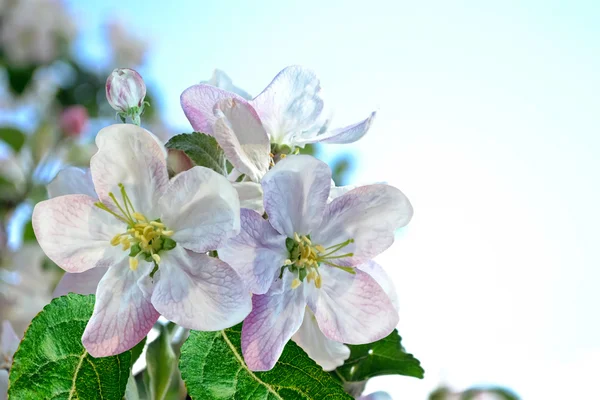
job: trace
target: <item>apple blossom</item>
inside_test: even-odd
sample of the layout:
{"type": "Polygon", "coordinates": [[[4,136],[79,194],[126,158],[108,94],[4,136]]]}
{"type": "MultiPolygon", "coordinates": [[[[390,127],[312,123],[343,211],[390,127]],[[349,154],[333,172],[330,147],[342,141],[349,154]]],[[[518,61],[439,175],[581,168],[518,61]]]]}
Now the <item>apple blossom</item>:
{"type": "Polygon", "coordinates": [[[140,116],[144,109],[144,101],[146,94],[146,86],[142,77],[135,70],[126,68],[116,68],[107,79],[106,84],[106,96],[109,103],[113,109],[117,111],[119,116],[125,122],[126,117],[130,116],[136,125],[140,125],[140,116]]]}
{"type": "Polygon", "coordinates": [[[239,276],[228,264],[204,254],[210,250],[218,248],[239,231],[238,195],[226,178],[206,168],[194,167],[169,181],[164,150],[149,132],[132,124],[109,126],[98,133],[96,140],[98,151],[91,159],[91,174],[97,198],[84,194],[65,195],[38,203],[34,210],[32,221],[37,238],[46,255],[67,272],[79,273],[95,268],[108,268],[97,288],[94,312],[83,334],[83,343],[89,353],[95,357],[113,355],[131,348],[147,334],[160,314],[186,328],[201,330],[220,330],[240,322],[250,311],[250,297],[239,276]]]}
{"type": "Polygon", "coordinates": [[[88,124],[88,114],[87,109],[83,106],[79,105],[75,105],[66,108],[61,114],[59,122],[62,132],[66,135],[72,137],[79,137],[86,128],[88,124]]]}
{"type": "Polygon", "coordinates": [[[320,142],[329,143],[350,143],[359,139],[367,133],[375,116],[375,111],[367,118],[357,123],[345,127],[329,130],[330,120],[325,108],[319,80],[313,72],[300,66],[291,66],[282,70],[262,93],[252,100],[248,101],[238,94],[203,84],[195,85],[185,90],[181,96],[181,104],[185,114],[194,129],[214,136],[235,168],[254,181],[258,181],[266,172],[273,161],[273,157],[288,154],[298,147],[303,147],[307,144],[320,142]]]}
{"type": "Polygon", "coordinates": [[[12,358],[18,347],[20,340],[13,329],[9,321],[4,320],[2,324],[2,330],[0,338],[0,400],[5,400],[7,399],[9,370],[12,364],[12,358]]]}
{"type": "Polygon", "coordinates": [[[332,341],[351,344],[369,343],[386,336],[393,330],[398,320],[398,315],[389,297],[375,279],[355,266],[366,263],[394,243],[394,230],[408,223],[412,215],[412,208],[408,200],[399,190],[387,185],[377,184],[356,188],[327,203],[330,194],[331,172],[327,165],[310,156],[297,155],[285,158],[271,169],[262,180],[265,210],[268,216],[268,221],[252,210],[241,209],[241,232],[218,251],[220,257],[238,271],[253,293],[253,310],[244,322],[242,334],[242,348],[246,362],[251,370],[268,370],[272,368],[287,342],[300,328],[308,306],[324,336],[332,341]]]}

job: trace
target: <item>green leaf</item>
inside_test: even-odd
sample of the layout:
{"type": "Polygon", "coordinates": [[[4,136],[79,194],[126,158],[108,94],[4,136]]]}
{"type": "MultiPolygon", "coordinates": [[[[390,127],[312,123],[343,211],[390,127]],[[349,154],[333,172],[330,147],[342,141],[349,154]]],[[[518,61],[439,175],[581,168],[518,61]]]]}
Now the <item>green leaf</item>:
{"type": "Polygon", "coordinates": [[[424,372],[419,361],[410,354],[406,353],[401,344],[401,338],[395,329],[390,335],[374,343],[361,345],[348,345],[351,351],[350,357],[345,362],[342,366],[335,370],[335,374],[344,382],[354,382],[363,381],[376,376],[385,375],[401,375],[419,378],[423,378],[424,372]]]}
{"type": "Polygon", "coordinates": [[[169,149],[182,150],[196,165],[209,168],[223,175],[227,175],[226,159],[223,151],[214,138],[206,134],[198,132],[194,132],[190,134],[182,134],[172,137],[165,146],[169,149]]]}
{"type": "Polygon", "coordinates": [[[223,399],[286,400],[303,399],[352,400],[352,397],[345,393],[341,385],[306,355],[301,348],[291,341],[287,344],[280,359],[272,370],[263,372],[253,372],[248,369],[242,358],[241,345],[241,324],[232,328],[217,332],[200,332],[192,331],[189,338],[184,344],[181,351],[180,366],[182,377],[192,399],[201,400],[223,399]]]}
{"type": "Polygon", "coordinates": [[[90,399],[94,398],[111,399],[123,399],[132,363],[132,350],[111,357],[97,358],[90,356],[82,345],[81,338],[86,325],[92,314],[95,300],[94,295],[85,296],[74,294],[70,294],[55,299],[40,312],[32,321],[15,355],[9,378],[9,399],[90,399]]]}
{"type": "Polygon", "coordinates": [[[150,399],[155,400],[160,400],[165,399],[176,367],[176,357],[171,344],[171,336],[168,331],[167,327],[160,325],[161,332],[159,337],[154,341],[148,345],[146,356],[147,366],[147,372],[149,376],[149,383],[150,399]]]}
{"type": "Polygon", "coordinates": [[[15,128],[9,127],[2,127],[0,130],[0,139],[10,146],[15,152],[19,152],[25,142],[26,138],[25,134],[19,130],[15,128]]]}

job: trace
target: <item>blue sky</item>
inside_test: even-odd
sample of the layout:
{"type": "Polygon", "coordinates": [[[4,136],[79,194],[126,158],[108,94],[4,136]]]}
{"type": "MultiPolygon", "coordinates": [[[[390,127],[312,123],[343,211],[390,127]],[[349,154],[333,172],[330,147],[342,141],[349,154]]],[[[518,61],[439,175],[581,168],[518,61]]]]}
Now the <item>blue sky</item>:
{"type": "Polygon", "coordinates": [[[107,0],[103,1],[69,1],[82,26],[84,37],[79,47],[83,56],[93,61],[103,50],[97,26],[108,18],[121,18],[138,34],[151,42],[151,52],[142,74],[160,93],[160,106],[170,124],[183,132],[191,130],[179,106],[179,93],[188,86],[210,77],[214,67],[227,71],[237,85],[256,95],[287,64],[302,64],[316,70],[340,125],[362,119],[374,108],[379,114],[370,134],[354,145],[327,147],[328,155],[348,150],[356,156],[356,182],[386,181],[406,192],[415,207],[415,217],[394,246],[379,258],[397,283],[401,307],[400,330],[407,348],[422,360],[427,375],[424,381],[394,377],[375,378],[368,390],[384,389],[398,398],[421,399],[441,381],[459,389],[482,382],[510,386],[527,399],[581,398],[595,388],[597,366],[600,362],[600,324],[598,318],[600,267],[600,175],[600,3],[596,1],[373,1],[369,2],[347,1],[188,1],[164,2],[107,0]]]}

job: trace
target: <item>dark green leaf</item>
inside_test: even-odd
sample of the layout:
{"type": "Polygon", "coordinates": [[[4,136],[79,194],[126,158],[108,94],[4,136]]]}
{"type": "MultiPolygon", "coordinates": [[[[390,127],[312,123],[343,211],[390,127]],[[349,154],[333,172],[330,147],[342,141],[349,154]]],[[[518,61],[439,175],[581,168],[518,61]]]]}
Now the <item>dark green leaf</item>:
{"type": "Polygon", "coordinates": [[[171,345],[171,336],[168,331],[167,327],[160,325],[161,332],[159,337],[156,340],[149,344],[146,355],[148,379],[148,383],[150,395],[150,399],[155,400],[160,400],[165,399],[175,370],[177,366],[175,354],[171,345]]]}
{"type": "Polygon", "coordinates": [[[37,67],[35,66],[31,66],[21,67],[11,66],[7,64],[5,67],[8,76],[8,80],[9,86],[13,93],[20,95],[24,92],[30,82],[37,67]]]}
{"type": "Polygon", "coordinates": [[[81,338],[86,325],[92,313],[94,305],[94,295],[85,296],[74,294],[70,294],[55,299],[40,312],[32,321],[15,355],[9,378],[9,399],[93,399],[97,398],[110,399],[123,399],[132,363],[132,350],[128,351],[116,356],[101,358],[95,358],[89,355],[81,343],[81,338]]]}
{"type": "Polygon", "coordinates": [[[36,241],[36,237],[33,228],[32,222],[30,219],[25,225],[23,231],[23,241],[25,242],[36,241]]]}
{"type": "Polygon", "coordinates": [[[25,142],[26,138],[25,134],[19,130],[15,128],[9,127],[2,127],[0,130],[0,139],[10,146],[15,152],[19,152],[25,142]]]}
{"type": "Polygon", "coordinates": [[[243,362],[241,348],[241,325],[220,332],[192,332],[182,348],[180,362],[182,376],[191,397],[197,400],[233,399],[272,400],[281,399],[292,400],[296,399],[309,400],[315,399],[342,400],[352,400],[352,397],[345,393],[341,385],[306,355],[301,348],[291,341],[287,344],[280,359],[271,371],[261,372],[251,372],[243,362]]]}
{"type": "Polygon", "coordinates": [[[225,154],[218,144],[216,140],[212,137],[203,133],[196,132],[189,134],[182,134],[172,137],[165,146],[169,149],[182,150],[196,165],[209,168],[223,175],[227,175],[226,161],[225,154]]]}
{"type": "Polygon", "coordinates": [[[344,364],[335,371],[336,375],[345,382],[356,382],[365,380],[376,376],[385,375],[401,375],[419,378],[423,378],[424,372],[419,361],[410,354],[406,353],[401,344],[401,338],[395,329],[390,335],[374,343],[361,345],[348,345],[351,350],[351,354],[344,364]]]}

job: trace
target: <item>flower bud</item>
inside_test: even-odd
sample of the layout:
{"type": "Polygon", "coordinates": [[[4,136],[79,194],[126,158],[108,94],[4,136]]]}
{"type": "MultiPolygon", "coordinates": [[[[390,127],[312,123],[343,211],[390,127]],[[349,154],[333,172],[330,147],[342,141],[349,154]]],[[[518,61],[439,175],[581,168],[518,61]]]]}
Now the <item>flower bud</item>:
{"type": "Polygon", "coordinates": [[[122,120],[125,121],[126,117],[130,116],[134,123],[139,124],[139,117],[143,111],[144,105],[144,99],[146,95],[146,86],[141,76],[134,70],[125,68],[121,69],[117,67],[108,78],[106,84],[106,96],[109,103],[113,109],[117,111],[122,120]]]}
{"type": "Polygon", "coordinates": [[[66,108],[61,114],[59,122],[61,130],[66,136],[75,137],[80,136],[87,127],[88,121],[88,113],[86,107],[79,105],[74,105],[66,108]]]}

